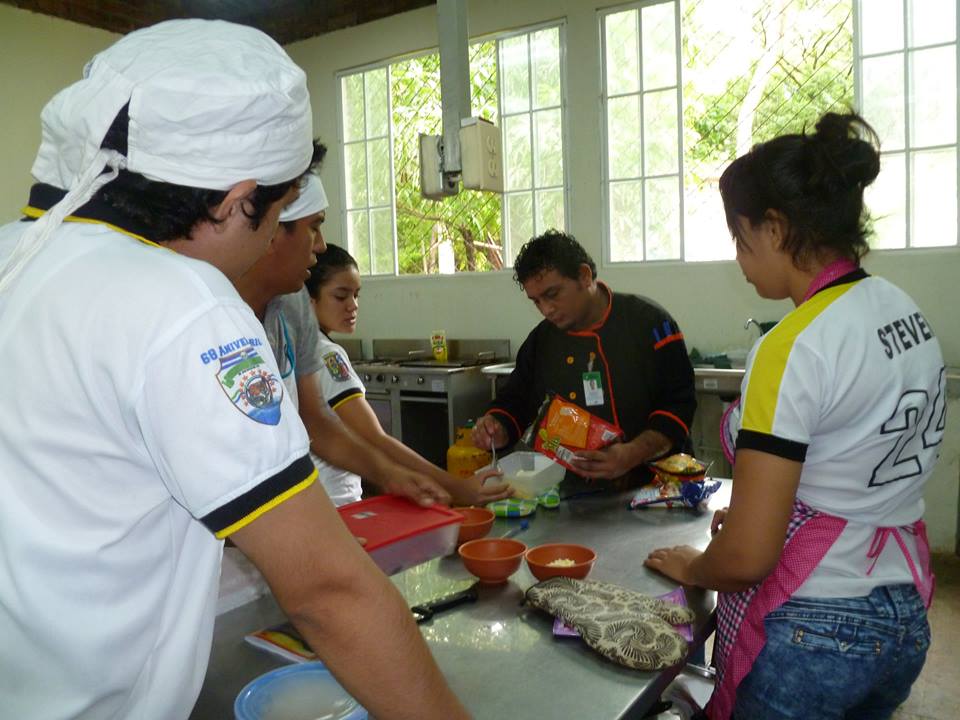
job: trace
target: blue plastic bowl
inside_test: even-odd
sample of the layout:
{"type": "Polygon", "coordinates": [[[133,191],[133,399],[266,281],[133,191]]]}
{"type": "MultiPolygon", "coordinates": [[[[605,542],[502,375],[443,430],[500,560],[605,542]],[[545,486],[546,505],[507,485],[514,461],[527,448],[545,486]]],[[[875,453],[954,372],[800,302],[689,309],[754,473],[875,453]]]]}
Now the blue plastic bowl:
{"type": "Polygon", "coordinates": [[[251,682],[238,694],[234,704],[235,720],[368,720],[368,713],[333,677],[321,662],[310,662],[283,667],[262,675],[251,682]]]}

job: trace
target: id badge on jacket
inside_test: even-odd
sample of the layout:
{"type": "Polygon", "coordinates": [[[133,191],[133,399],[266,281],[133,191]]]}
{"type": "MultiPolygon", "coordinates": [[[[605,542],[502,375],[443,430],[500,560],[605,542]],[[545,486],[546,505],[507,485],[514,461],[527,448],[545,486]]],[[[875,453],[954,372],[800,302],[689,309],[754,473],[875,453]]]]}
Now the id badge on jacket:
{"type": "Polygon", "coordinates": [[[582,374],[585,404],[587,407],[596,406],[602,406],[604,403],[604,397],[601,377],[601,373],[597,371],[589,371],[582,374]]]}

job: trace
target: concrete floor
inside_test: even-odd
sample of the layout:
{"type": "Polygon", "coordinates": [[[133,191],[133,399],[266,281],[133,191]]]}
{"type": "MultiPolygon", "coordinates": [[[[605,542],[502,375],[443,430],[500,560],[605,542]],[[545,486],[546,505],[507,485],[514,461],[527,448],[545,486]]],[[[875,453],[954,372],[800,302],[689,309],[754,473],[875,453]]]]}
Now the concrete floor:
{"type": "Polygon", "coordinates": [[[929,613],[932,635],[932,642],[924,669],[912,689],[910,697],[894,714],[894,720],[956,720],[960,715],[960,557],[952,555],[933,555],[932,562],[937,581],[935,595],[929,613]]]}

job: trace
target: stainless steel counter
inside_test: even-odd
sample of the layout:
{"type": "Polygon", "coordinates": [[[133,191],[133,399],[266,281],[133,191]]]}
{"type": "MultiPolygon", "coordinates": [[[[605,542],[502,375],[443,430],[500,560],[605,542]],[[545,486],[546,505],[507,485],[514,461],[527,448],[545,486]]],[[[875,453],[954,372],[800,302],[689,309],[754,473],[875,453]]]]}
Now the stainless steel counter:
{"type": "MultiPolygon", "coordinates": [[[[449,610],[420,627],[451,687],[479,720],[510,718],[583,718],[600,719],[641,718],[680,668],[657,673],[633,671],[605,660],[576,638],[553,639],[551,616],[520,605],[524,590],[536,582],[524,564],[506,585],[481,587],[478,602],[449,610]]],[[[530,519],[530,528],[516,537],[530,546],[555,541],[582,543],[595,549],[599,555],[590,578],[612,582],[655,595],[675,589],[675,585],[641,565],[650,550],[663,545],[688,544],[704,548],[709,540],[710,511],[699,514],[691,510],[658,508],[635,511],[626,509],[631,493],[589,495],[565,501],[557,510],[538,510],[530,519]]],[[[232,701],[243,686],[258,675],[281,665],[282,661],[243,642],[243,634],[283,620],[283,615],[269,596],[218,617],[209,669],[191,720],[221,720],[232,717],[232,701]]],[[[456,556],[434,560],[391,578],[411,605],[438,597],[469,586],[473,581],[456,556]]],[[[716,595],[710,591],[687,590],[688,603],[698,614],[695,645],[701,645],[712,630],[711,615],[716,595]]],[[[726,480],[721,491],[711,498],[711,510],[728,502],[730,483],[726,480]]],[[[500,535],[520,521],[498,519],[491,534],[500,535]]]]}

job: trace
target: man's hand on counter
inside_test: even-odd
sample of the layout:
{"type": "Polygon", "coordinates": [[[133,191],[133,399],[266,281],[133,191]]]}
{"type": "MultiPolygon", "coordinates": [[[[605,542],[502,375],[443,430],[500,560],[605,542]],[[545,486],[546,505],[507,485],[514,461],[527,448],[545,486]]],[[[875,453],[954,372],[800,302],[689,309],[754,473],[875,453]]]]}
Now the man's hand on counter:
{"type": "Polygon", "coordinates": [[[490,414],[482,415],[477,421],[472,431],[472,441],[475,447],[486,450],[489,450],[494,447],[500,448],[508,444],[509,438],[505,428],[499,421],[490,414]]]}

